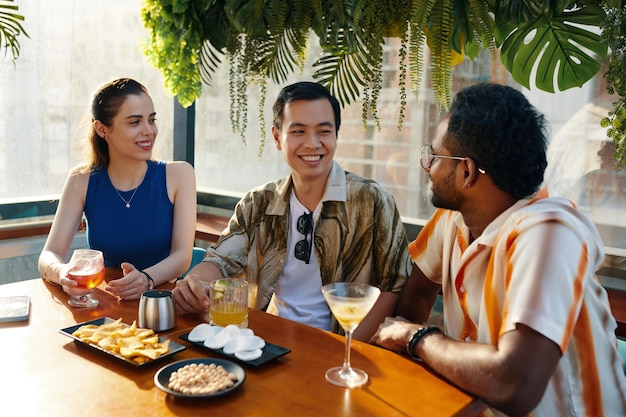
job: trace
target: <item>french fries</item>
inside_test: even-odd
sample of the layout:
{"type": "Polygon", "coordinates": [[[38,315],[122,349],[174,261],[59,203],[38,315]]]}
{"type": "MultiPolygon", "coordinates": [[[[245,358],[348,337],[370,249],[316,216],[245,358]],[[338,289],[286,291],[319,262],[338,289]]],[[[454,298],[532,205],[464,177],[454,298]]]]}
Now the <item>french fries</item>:
{"type": "Polygon", "coordinates": [[[169,340],[160,343],[158,336],[153,330],[149,329],[138,328],[135,320],[130,327],[121,322],[121,318],[113,322],[107,323],[97,326],[93,324],[84,325],[77,329],[72,335],[87,343],[93,344],[98,346],[104,350],[133,361],[139,364],[155,359],[169,351],[169,340]]]}

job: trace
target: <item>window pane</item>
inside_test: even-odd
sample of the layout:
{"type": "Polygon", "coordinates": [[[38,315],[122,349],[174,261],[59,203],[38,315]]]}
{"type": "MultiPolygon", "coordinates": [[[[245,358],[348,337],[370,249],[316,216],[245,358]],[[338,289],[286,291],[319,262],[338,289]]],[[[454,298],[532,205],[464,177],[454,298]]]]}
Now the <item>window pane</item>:
{"type": "Polygon", "coordinates": [[[161,74],[149,65],[139,48],[140,39],[147,35],[140,18],[141,0],[109,0],[89,1],[47,0],[35,2],[19,2],[19,13],[25,16],[24,26],[30,38],[20,37],[21,53],[14,66],[7,56],[0,61],[1,92],[0,97],[0,159],[0,202],[29,199],[60,194],[68,171],[80,161],[75,145],[76,139],[81,137],[80,124],[88,114],[91,96],[99,85],[116,77],[132,77],[143,83],[149,90],[155,103],[160,132],[154,157],[172,159],[172,145],[173,100],[163,93],[161,74]]]}
{"type": "MultiPolygon", "coordinates": [[[[608,115],[612,108],[611,101],[603,94],[605,90],[601,89],[589,102],[584,104],[563,126],[553,137],[549,152],[549,165],[546,175],[546,182],[551,193],[562,196],[571,200],[594,221],[600,232],[605,246],[612,248],[626,248],[626,169],[617,170],[615,166],[614,151],[614,144],[606,135],[606,130],[600,127],[600,120],[608,115]]],[[[618,253],[614,250],[609,252],[618,253]]]]}
{"type": "MultiPolygon", "coordinates": [[[[67,172],[80,161],[74,147],[81,119],[87,114],[91,94],[99,85],[116,77],[127,76],[142,82],[151,92],[158,115],[159,138],[154,157],[162,159],[172,159],[173,99],[164,94],[160,72],[148,64],[138,45],[148,32],[143,28],[140,15],[142,0],[48,0],[40,2],[20,2],[18,11],[26,17],[24,25],[31,38],[20,38],[21,54],[14,65],[8,58],[0,59],[0,138],[0,217],[3,203],[46,198],[60,194],[67,172]]],[[[397,129],[400,104],[398,42],[392,39],[385,45],[384,78],[378,106],[380,131],[371,117],[363,128],[360,101],[343,110],[336,158],[345,169],[377,180],[395,196],[402,216],[427,219],[433,209],[430,202],[428,177],[419,164],[419,150],[422,144],[430,142],[440,117],[429,83],[429,68],[425,68],[418,101],[408,88],[402,131],[397,129]]],[[[555,194],[562,194],[576,202],[591,215],[601,230],[606,244],[615,247],[625,247],[623,216],[619,212],[624,206],[621,194],[624,190],[622,173],[598,186],[583,185],[582,178],[600,165],[598,153],[607,137],[597,123],[599,106],[604,113],[610,108],[597,101],[605,88],[592,82],[582,88],[555,94],[524,91],[547,117],[554,137],[550,147],[550,163],[545,182],[555,194]],[[603,189],[610,194],[598,196],[586,191],[603,189]]],[[[288,170],[271,137],[271,106],[281,86],[268,85],[262,119],[259,113],[259,88],[249,88],[246,145],[231,127],[228,70],[225,64],[196,104],[196,131],[195,162],[198,188],[238,196],[253,187],[286,175],[288,170]],[[262,131],[266,133],[266,142],[259,157],[262,131]]],[[[454,89],[458,90],[470,83],[487,80],[512,84],[507,72],[486,54],[475,62],[464,62],[455,69],[454,89]]],[[[313,79],[309,64],[303,74],[292,77],[288,82],[313,79]]],[[[319,55],[320,50],[311,49],[311,62],[319,55]]]]}
{"type": "MultiPolygon", "coordinates": [[[[399,65],[397,60],[399,45],[398,40],[391,40],[385,47],[386,57],[383,69],[384,79],[377,110],[380,123],[380,130],[371,116],[364,127],[362,117],[362,100],[342,109],[342,122],[335,159],[347,170],[376,180],[394,195],[402,216],[427,219],[433,210],[429,196],[428,176],[419,163],[419,150],[422,144],[430,141],[440,119],[440,114],[427,81],[422,87],[418,101],[407,86],[407,104],[402,123],[402,130],[398,130],[400,110],[399,65]]],[[[215,77],[213,86],[206,88],[203,97],[198,100],[196,110],[196,153],[195,160],[198,188],[203,189],[242,193],[254,187],[288,174],[288,168],[279,151],[275,148],[271,134],[272,113],[271,107],[280,89],[285,85],[301,80],[313,80],[311,63],[321,54],[314,45],[309,52],[310,61],[303,73],[292,77],[283,85],[268,84],[262,120],[259,115],[260,88],[253,86],[249,87],[246,144],[231,127],[228,69],[223,67],[215,77]],[[264,129],[267,135],[265,145],[261,148],[261,133],[264,129]]],[[[489,76],[490,58],[486,53],[484,58],[462,66],[463,72],[456,78],[456,87],[460,88],[489,76]]],[[[424,69],[424,80],[428,79],[428,68],[424,69]]]]}

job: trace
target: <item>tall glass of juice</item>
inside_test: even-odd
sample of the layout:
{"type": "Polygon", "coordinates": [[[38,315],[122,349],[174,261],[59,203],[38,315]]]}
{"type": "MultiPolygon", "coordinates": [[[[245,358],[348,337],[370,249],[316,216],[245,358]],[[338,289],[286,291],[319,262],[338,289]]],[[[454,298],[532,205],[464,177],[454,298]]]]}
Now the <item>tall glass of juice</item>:
{"type": "Polygon", "coordinates": [[[209,283],[209,295],[211,302],[209,313],[210,323],[216,325],[224,327],[228,325],[233,324],[241,328],[246,328],[248,323],[248,284],[245,279],[227,278],[217,280],[209,283]]]}

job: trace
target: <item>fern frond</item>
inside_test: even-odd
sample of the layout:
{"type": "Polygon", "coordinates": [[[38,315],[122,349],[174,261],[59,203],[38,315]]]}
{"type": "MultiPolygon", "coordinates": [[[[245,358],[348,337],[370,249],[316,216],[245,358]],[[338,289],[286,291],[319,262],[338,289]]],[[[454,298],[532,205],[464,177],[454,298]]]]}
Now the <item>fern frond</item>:
{"type": "Polygon", "coordinates": [[[200,75],[203,83],[210,86],[212,83],[212,76],[217,70],[222,61],[222,53],[218,50],[207,40],[202,45],[199,55],[199,64],[200,75]]]}
{"type": "Polygon", "coordinates": [[[453,9],[451,0],[445,0],[437,2],[433,8],[430,21],[431,25],[429,28],[428,43],[432,50],[431,59],[431,78],[433,85],[433,91],[438,106],[448,109],[451,101],[452,91],[452,49],[450,41],[453,24],[453,9]]]}
{"type": "Polygon", "coordinates": [[[274,42],[264,45],[264,48],[259,49],[259,57],[262,57],[261,61],[267,66],[267,72],[274,82],[279,83],[286,81],[290,73],[294,72],[295,68],[303,68],[305,63],[306,51],[306,40],[309,33],[297,32],[294,30],[286,30],[273,38],[274,42]]]}
{"type": "Polygon", "coordinates": [[[412,91],[415,98],[419,97],[419,91],[423,74],[424,52],[424,45],[426,41],[426,31],[429,19],[433,8],[437,0],[417,0],[413,3],[409,25],[410,34],[409,39],[409,65],[411,85],[412,91]]]}
{"type": "Polygon", "coordinates": [[[316,29],[319,33],[320,43],[324,53],[312,66],[318,70],[312,76],[327,87],[340,102],[343,107],[359,98],[361,88],[365,86],[371,78],[371,73],[376,63],[374,58],[369,53],[362,29],[356,27],[351,19],[354,15],[354,4],[338,1],[330,1],[325,3],[324,13],[329,13],[316,29]]]}
{"type": "MultiPolygon", "coordinates": [[[[315,16],[312,22],[312,28],[318,37],[320,45],[325,52],[333,54],[342,54],[354,52],[357,48],[349,32],[354,29],[353,22],[344,9],[344,2],[341,0],[331,0],[322,2],[321,14],[315,16]]],[[[347,1],[345,6],[351,6],[347,1]]]]}
{"type": "Polygon", "coordinates": [[[277,83],[283,83],[295,69],[303,67],[311,17],[306,18],[307,7],[297,12],[293,10],[293,6],[290,2],[282,0],[272,0],[264,2],[253,2],[243,10],[238,10],[234,13],[238,20],[238,24],[246,35],[249,43],[249,49],[255,53],[246,54],[246,68],[256,75],[270,78],[277,83]],[[259,27],[263,27],[263,32],[260,36],[259,27]],[[260,20],[264,24],[259,24],[260,20]]]}
{"type": "Polygon", "coordinates": [[[318,68],[313,75],[316,80],[327,87],[331,92],[339,101],[343,107],[354,101],[359,97],[360,89],[366,85],[362,74],[368,70],[359,53],[346,53],[335,55],[328,54],[324,55],[313,64],[314,68],[318,68]]]}
{"type": "Polygon", "coordinates": [[[489,13],[488,3],[483,0],[468,0],[468,19],[469,23],[472,28],[472,33],[476,41],[481,41],[484,48],[489,50],[491,55],[492,59],[496,59],[497,52],[497,48],[495,40],[495,24],[493,18],[489,13]]]}

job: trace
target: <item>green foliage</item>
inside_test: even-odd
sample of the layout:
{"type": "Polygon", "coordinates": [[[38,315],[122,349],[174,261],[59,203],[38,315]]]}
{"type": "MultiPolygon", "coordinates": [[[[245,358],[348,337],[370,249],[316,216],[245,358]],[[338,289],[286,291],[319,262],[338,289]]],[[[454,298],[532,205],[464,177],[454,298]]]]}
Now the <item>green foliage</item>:
{"type": "Polygon", "coordinates": [[[24,20],[23,16],[16,13],[19,9],[18,5],[8,4],[13,2],[13,0],[0,0],[0,49],[4,49],[5,56],[10,50],[12,61],[18,58],[20,50],[20,45],[18,37],[21,35],[29,37],[21,24],[24,20]]]}
{"type": "Polygon", "coordinates": [[[626,33],[626,6],[620,0],[608,0],[602,3],[607,12],[607,18],[602,28],[602,37],[607,43],[611,51],[609,67],[605,74],[608,85],[607,90],[611,95],[615,94],[619,95],[619,99],[614,102],[614,107],[609,116],[601,121],[601,126],[607,129],[607,136],[615,142],[615,151],[614,156],[619,168],[626,164],[626,47],[624,43],[624,37],[626,33]]]}
{"type": "MultiPolygon", "coordinates": [[[[279,84],[285,82],[289,74],[302,69],[306,59],[307,40],[315,3],[304,0],[296,0],[289,2],[278,0],[270,0],[253,2],[242,0],[225,0],[224,9],[232,26],[226,50],[231,62],[230,82],[231,100],[231,124],[233,131],[238,132],[244,142],[247,128],[247,89],[249,85],[260,85],[262,89],[259,105],[260,113],[259,120],[264,120],[265,89],[268,78],[279,84]]],[[[266,139],[266,132],[264,128],[261,132],[261,153],[266,139]]]]}
{"type": "Polygon", "coordinates": [[[481,47],[488,49],[491,53],[492,60],[496,58],[495,23],[490,14],[489,6],[486,1],[478,0],[470,0],[468,1],[456,1],[454,9],[454,25],[452,41],[452,48],[459,53],[464,53],[472,60],[477,57],[481,47]],[[464,41],[465,45],[465,51],[461,50],[458,45],[464,41]]]}
{"type": "MultiPolygon", "coordinates": [[[[581,27],[580,25],[600,26],[605,18],[604,12],[597,2],[584,0],[562,9],[557,8],[557,2],[544,2],[543,8],[536,7],[532,8],[506,9],[501,8],[495,11],[497,24],[496,39],[501,49],[501,60],[516,81],[527,88],[531,88],[530,78],[534,67],[536,67],[535,85],[541,90],[553,93],[555,73],[559,90],[564,90],[574,87],[580,87],[600,70],[600,61],[606,57],[607,45],[602,41],[599,35],[581,27]]],[[[539,6],[541,2],[531,3],[530,6],[539,6]]]]}
{"type": "Polygon", "coordinates": [[[411,85],[415,97],[419,97],[419,89],[421,84],[421,80],[423,72],[424,48],[425,42],[427,37],[426,30],[433,6],[439,0],[417,0],[413,2],[411,10],[409,29],[410,34],[409,43],[409,66],[411,73],[411,85]]]}
{"type": "Polygon", "coordinates": [[[320,45],[324,53],[322,57],[315,62],[313,66],[316,70],[314,77],[321,83],[328,86],[330,90],[344,106],[356,100],[366,83],[373,78],[381,57],[381,49],[374,44],[374,36],[368,32],[366,28],[360,27],[355,19],[355,14],[359,15],[356,9],[357,2],[327,1],[323,12],[324,18],[315,19],[313,29],[320,40],[320,45]]]}
{"type": "Polygon", "coordinates": [[[164,80],[164,90],[173,95],[177,95],[181,105],[187,107],[193,103],[195,99],[201,95],[202,89],[199,65],[199,56],[202,48],[203,36],[202,24],[197,13],[196,2],[192,0],[145,0],[142,9],[142,19],[151,36],[142,45],[142,49],[150,64],[161,70],[164,80]]]}
{"type": "Polygon", "coordinates": [[[446,108],[449,107],[452,88],[452,50],[451,38],[454,19],[453,14],[454,11],[452,1],[445,0],[435,2],[428,24],[428,43],[431,53],[431,79],[433,84],[434,96],[438,103],[446,108]]]}
{"type": "MultiPolygon", "coordinates": [[[[489,49],[494,60],[500,47],[502,62],[520,84],[552,92],[582,85],[596,74],[607,51],[608,38],[600,36],[597,29],[606,19],[604,8],[625,9],[619,0],[323,0],[145,0],[143,10],[144,24],[151,35],[143,50],[149,61],[163,73],[167,91],[177,95],[184,107],[201,95],[202,82],[209,85],[225,54],[229,65],[232,128],[244,138],[247,125],[247,90],[251,84],[261,86],[263,101],[266,82],[283,83],[289,75],[303,68],[310,34],[315,33],[324,54],[314,63],[314,79],[328,87],[344,106],[362,97],[364,123],[371,115],[378,123],[377,104],[382,85],[383,48],[387,38],[400,38],[400,68],[401,106],[398,126],[402,125],[406,95],[403,89],[408,76],[414,96],[419,94],[426,45],[430,50],[430,79],[438,105],[446,109],[451,101],[453,68],[466,58],[474,59],[482,49],[489,49]]],[[[615,42],[623,49],[623,28],[620,36],[615,30],[615,42]]]]}

